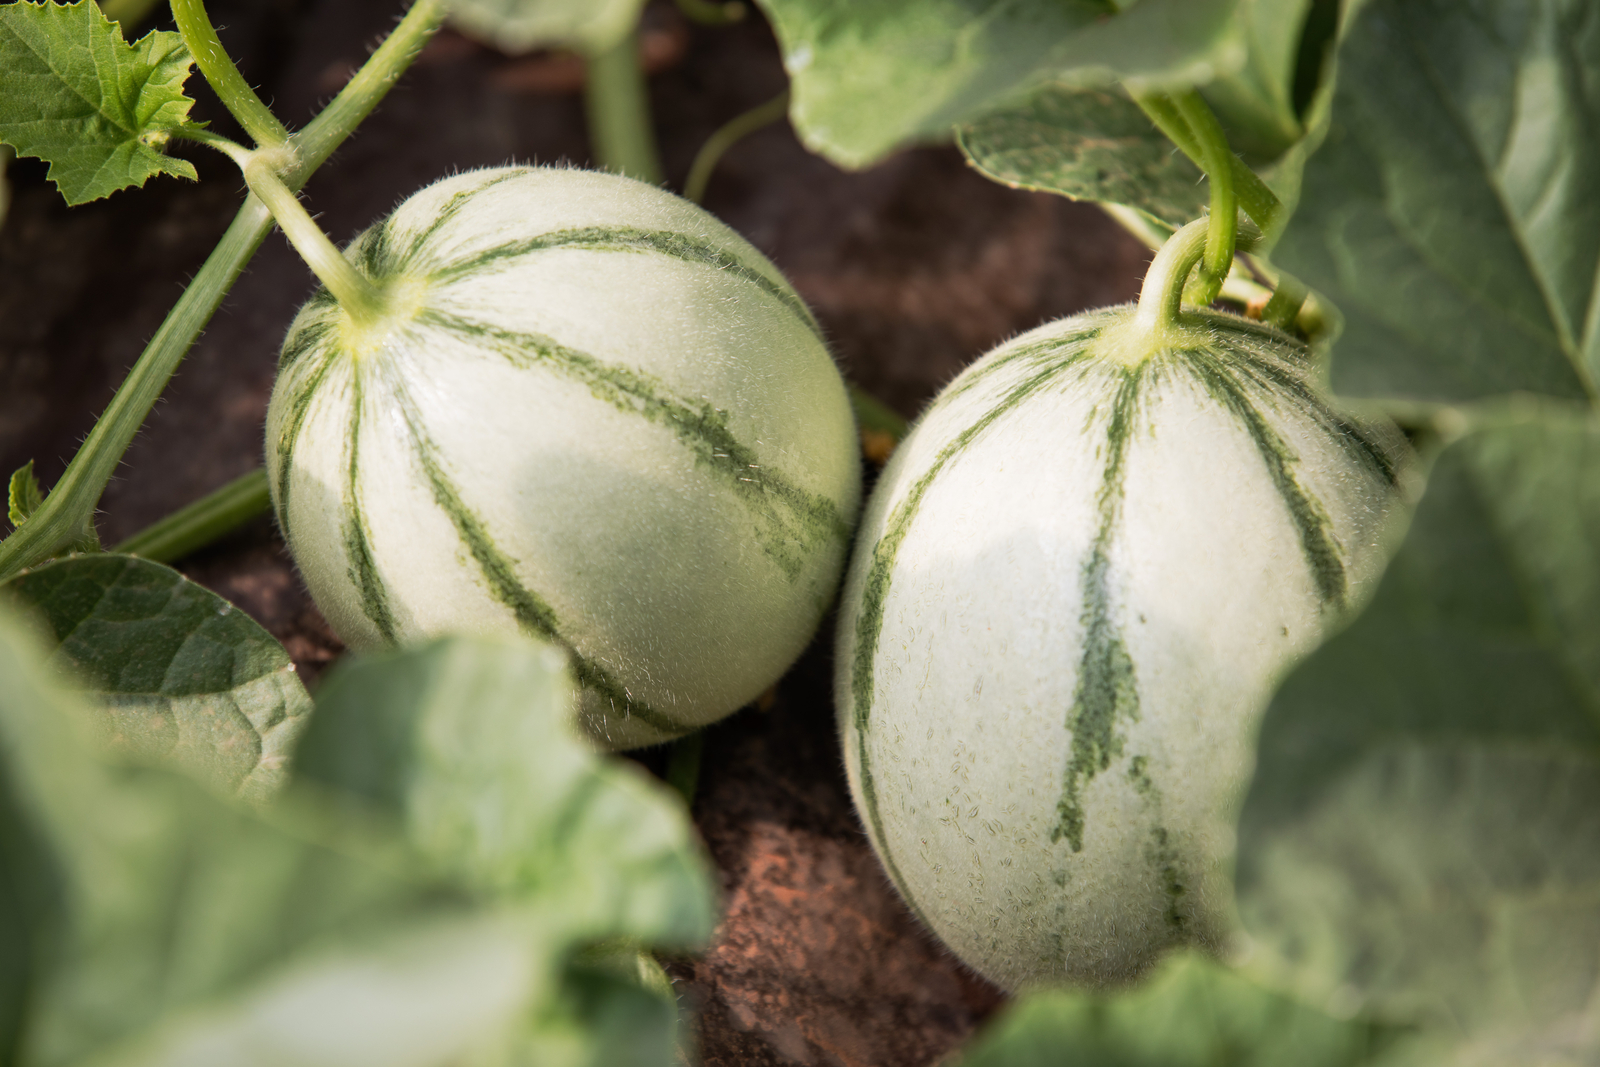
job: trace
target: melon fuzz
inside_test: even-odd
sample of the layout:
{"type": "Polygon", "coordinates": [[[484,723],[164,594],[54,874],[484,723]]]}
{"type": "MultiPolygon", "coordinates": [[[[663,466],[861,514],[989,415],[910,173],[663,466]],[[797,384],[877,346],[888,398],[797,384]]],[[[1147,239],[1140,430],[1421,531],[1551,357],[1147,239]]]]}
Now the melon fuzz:
{"type": "Polygon", "coordinates": [[[1211,311],[1178,311],[1176,292],[1194,259],[1178,264],[1158,258],[1140,305],[1092,312],[1042,327],[991,352],[948,386],[897,451],[866,510],[840,613],[836,695],[850,786],[873,846],[912,910],[967,963],[1008,989],[1050,979],[1106,984],[1133,979],[1173,944],[1220,945],[1230,932],[1233,817],[1251,766],[1254,728],[1276,680],[1358,597],[1383,564],[1379,541],[1405,448],[1392,427],[1361,423],[1332,409],[1311,383],[1305,346],[1263,324],[1211,311]]]}
{"type": "Polygon", "coordinates": [[[325,290],[303,307],[285,341],[267,425],[267,459],[277,516],[312,595],[338,634],[355,648],[370,648],[448,631],[524,630],[565,648],[581,686],[581,720],[597,739],[619,748],[667,740],[733,711],[769,687],[807,644],[834,593],[856,513],[860,464],[848,396],[812,316],[775,267],[735,233],[687,201],[623,177],[573,170],[505,167],[459,175],[424,189],[354,241],[345,254],[382,293],[386,310],[377,326],[356,327],[325,290]]]}

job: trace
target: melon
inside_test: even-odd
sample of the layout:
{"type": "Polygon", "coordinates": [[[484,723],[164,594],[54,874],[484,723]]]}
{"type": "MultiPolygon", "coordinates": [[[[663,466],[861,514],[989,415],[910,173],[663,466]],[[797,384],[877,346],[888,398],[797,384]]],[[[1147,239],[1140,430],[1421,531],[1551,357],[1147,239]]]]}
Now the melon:
{"type": "Polygon", "coordinates": [[[580,721],[596,739],[617,749],[668,740],[727,714],[770,687],[809,641],[836,591],[858,505],[860,463],[848,395],[813,316],[775,267],[735,232],[680,197],[620,176],[571,169],[508,167],[460,174],[427,187],[352,242],[344,254],[380,292],[384,309],[376,323],[357,322],[323,289],[301,309],[284,342],[268,417],[266,458],[276,516],[313,598],[338,636],[356,650],[401,644],[445,632],[525,631],[563,647],[582,687],[580,721]]]}
{"type": "Polygon", "coordinates": [[[874,849],[911,910],[965,962],[1006,989],[1050,980],[1112,985],[1138,977],[1170,946],[1189,943],[1223,950],[1233,929],[1230,878],[1235,813],[1252,763],[1253,734],[1277,678],[1358,600],[1384,564],[1383,541],[1407,447],[1391,425],[1350,418],[1318,393],[1307,346],[1269,326],[1219,311],[1176,309],[1189,261],[1148,284],[1139,305],[1098,310],[1043,326],[993,350],[950,383],[896,451],[867,504],[843,597],[837,643],[836,701],[850,789],[874,849]]]}

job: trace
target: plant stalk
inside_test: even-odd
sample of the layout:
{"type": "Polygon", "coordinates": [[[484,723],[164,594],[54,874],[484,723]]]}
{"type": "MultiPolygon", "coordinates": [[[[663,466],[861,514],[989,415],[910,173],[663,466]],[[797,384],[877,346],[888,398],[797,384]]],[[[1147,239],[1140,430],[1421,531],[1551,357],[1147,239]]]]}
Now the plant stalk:
{"type": "Polygon", "coordinates": [[[170,563],[212,543],[270,509],[270,490],[265,468],[256,468],[189,505],[149,526],[115,546],[111,551],[139,556],[157,562],[170,563]]]}
{"type": "MultiPolygon", "coordinates": [[[[1264,234],[1272,235],[1280,221],[1282,206],[1276,195],[1242,160],[1230,152],[1229,165],[1239,208],[1258,225],[1264,234]]],[[[1172,99],[1162,94],[1134,95],[1135,100],[1161,132],[1193,162],[1202,169],[1206,169],[1200,141],[1172,99]]]]}
{"type": "Polygon", "coordinates": [[[1176,232],[1162,247],[1151,264],[1145,277],[1134,318],[1134,332],[1155,337],[1178,320],[1187,277],[1205,253],[1209,231],[1209,220],[1201,219],[1188,224],[1176,232]]]}
{"type": "MultiPolygon", "coordinates": [[[[60,479],[34,514],[0,544],[0,582],[74,545],[93,541],[93,511],[133,437],[191,345],[271,228],[274,217],[254,193],[250,194],[222,238],[145,349],[60,479]]],[[[290,191],[298,191],[313,172],[354,129],[388,91],[444,17],[444,0],[418,0],[395,30],[331,104],[305,130],[290,139],[291,163],[281,180],[290,191]]]]}
{"type": "Polygon", "coordinates": [[[269,160],[257,155],[243,168],[248,187],[268,208],[289,241],[357,326],[370,326],[381,317],[383,304],[380,291],[346,259],[272,167],[269,160]]]}
{"type": "Polygon", "coordinates": [[[691,166],[683,188],[683,197],[697,204],[702,203],[709,180],[722,156],[736,143],[750,134],[784,117],[787,111],[791,92],[786,88],[778,96],[733,118],[713,133],[698,152],[691,166]]]}
{"type": "Polygon", "coordinates": [[[1191,90],[1178,97],[1174,104],[1198,143],[1210,188],[1211,199],[1207,241],[1191,300],[1197,305],[1206,305],[1215,300],[1231,270],[1235,251],[1238,224],[1231,161],[1236,158],[1229,147],[1225,135],[1211,110],[1197,92],[1191,90]]]}
{"type": "Polygon", "coordinates": [[[646,84],[639,62],[637,35],[631,31],[614,45],[588,55],[585,88],[585,103],[592,150],[596,161],[602,168],[656,185],[663,181],[650,115],[646,84]]]}
{"type": "Polygon", "coordinates": [[[201,0],[171,0],[171,9],[179,32],[207,81],[230,112],[259,146],[282,145],[289,137],[288,130],[250,87],[222,45],[201,0]]]}

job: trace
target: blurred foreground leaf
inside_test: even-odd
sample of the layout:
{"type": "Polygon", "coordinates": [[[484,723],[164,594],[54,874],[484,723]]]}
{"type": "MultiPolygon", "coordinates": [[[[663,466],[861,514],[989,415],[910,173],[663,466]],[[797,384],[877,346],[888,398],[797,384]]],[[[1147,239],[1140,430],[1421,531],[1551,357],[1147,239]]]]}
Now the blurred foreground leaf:
{"type": "Polygon", "coordinates": [[[1455,443],[1438,459],[1410,530],[1366,610],[1290,675],[1264,717],[1256,774],[1241,815],[1238,872],[1240,910],[1256,946],[1250,965],[1334,1012],[1366,1011],[1387,1019],[1425,1024],[1458,1045],[1449,1062],[1507,1063],[1595,1061],[1600,1052],[1600,667],[1600,425],[1552,406],[1511,415],[1455,443]]]}
{"type": "Polygon", "coordinates": [[[807,147],[846,167],[865,167],[907,143],[948,137],[956,124],[969,122],[1052,78],[1082,85],[1104,84],[1120,77],[1184,87],[1241,63],[1244,54],[1230,19],[1239,0],[1144,0],[1121,14],[1113,0],[883,0],[758,0],[779,38],[792,85],[791,121],[807,147]]]}
{"type": "Polygon", "coordinates": [[[960,1067],[1209,1067],[1223,1063],[1231,1067],[1357,1067],[1393,1039],[1394,1033],[1363,1023],[1337,1020],[1263,988],[1196,952],[1172,954],[1142,985],[1117,993],[1041,989],[1022,996],[986,1029],[959,1063],[960,1067]]]}
{"type": "Polygon", "coordinates": [[[152,31],[131,45],[91,0],[70,4],[18,2],[0,4],[0,139],[23,155],[40,157],[50,163],[48,174],[70,205],[94,200],[162,173],[193,179],[198,176],[191,163],[162,153],[172,128],[183,124],[193,103],[182,91],[193,62],[178,32],[152,31]]]}
{"type": "Polygon", "coordinates": [[[116,746],[145,759],[167,761],[211,785],[257,802],[268,798],[285,780],[287,757],[312,705],[286,650],[256,622],[222,598],[163,565],[129,556],[94,554],[66,558],[34,568],[0,587],[0,594],[37,611],[46,625],[45,637],[57,646],[52,659],[105,709],[105,733],[116,746]]]}
{"type": "Polygon", "coordinates": [[[1592,395],[1600,363],[1600,307],[1595,296],[1600,250],[1600,84],[1600,9],[1586,0],[1371,0],[1356,17],[1339,49],[1337,82],[1326,140],[1305,169],[1302,204],[1274,252],[1274,261],[1332,299],[1344,315],[1344,334],[1333,354],[1332,384],[1339,393],[1453,403],[1517,390],[1571,398],[1592,395]]]}
{"type": "Polygon", "coordinates": [[[519,1062],[545,1064],[644,1065],[670,1062],[677,1012],[670,991],[650,993],[625,972],[636,967],[638,947],[680,951],[698,947],[708,938],[715,918],[708,871],[678,796],[628,763],[596,752],[575,734],[573,689],[560,652],[520,640],[455,637],[339,668],[320,689],[317,714],[296,753],[296,779],[314,783],[395,824],[440,871],[540,917],[547,950],[562,968],[559,991],[527,1024],[516,1045],[519,1062]],[[608,958],[578,951],[601,941],[621,944],[608,958]]]}
{"type": "Polygon", "coordinates": [[[0,618],[0,830],[0,930],[0,990],[4,990],[9,1043],[27,1064],[188,1064],[442,1067],[507,1030],[527,999],[533,979],[521,920],[509,914],[468,911],[465,900],[415,868],[395,843],[330,821],[312,809],[291,805],[269,821],[212,795],[177,773],[106,763],[93,750],[88,712],[51,688],[39,665],[44,654],[0,618]]]}

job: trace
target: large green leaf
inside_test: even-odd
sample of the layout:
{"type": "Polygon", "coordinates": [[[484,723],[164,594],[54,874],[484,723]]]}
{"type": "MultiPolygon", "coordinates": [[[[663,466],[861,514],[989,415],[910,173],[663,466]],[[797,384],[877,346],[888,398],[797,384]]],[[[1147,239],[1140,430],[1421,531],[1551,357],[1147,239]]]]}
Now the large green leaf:
{"type": "Polygon", "coordinates": [[[1210,198],[1201,171],[1160,132],[1137,104],[1118,88],[1083,89],[1052,83],[1018,104],[958,128],[958,143],[973,165],[992,179],[1014,186],[1063,194],[1072,198],[1132,206],[1175,229],[1203,214],[1210,198]]]}
{"type": "Polygon", "coordinates": [[[1366,1023],[1337,1020],[1264,988],[1197,953],[1172,955],[1143,985],[1117,994],[1048,989],[1024,995],[984,1032],[959,1063],[963,1067],[1207,1067],[1224,1064],[1230,1067],[1354,1067],[1388,1044],[1395,1035],[1366,1023]]]}
{"type": "Polygon", "coordinates": [[[0,139],[23,155],[40,157],[50,162],[49,175],[70,205],[97,199],[161,173],[194,179],[197,173],[188,161],[168,157],[161,151],[174,127],[184,124],[193,101],[182,93],[193,62],[178,33],[155,30],[131,45],[124,41],[120,27],[106,18],[92,0],[70,4],[17,2],[0,5],[0,139]]]}
{"type": "Polygon", "coordinates": [[[144,758],[168,761],[213,786],[260,802],[285,780],[287,759],[312,704],[285,649],[249,616],[167,566],[128,556],[98,554],[72,557],[36,567],[0,587],[13,600],[36,610],[56,648],[53,659],[106,710],[105,729],[113,743],[144,758]]]}
{"type": "MultiPolygon", "coordinates": [[[[990,177],[1010,185],[1132,207],[1173,229],[1202,215],[1210,197],[1198,166],[1178,151],[1121,88],[1084,88],[1069,81],[1044,84],[1025,98],[957,128],[958,143],[973,165],[990,177]]],[[[1293,88],[1309,0],[1241,0],[1232,32],[1246,61],[1237,71],[1220,73],[1200,89],[1224,126],[1233,149],[1259,170],[1281,198],[1292,203],[1297,192],[1301,152],[1285,157],[1306,132],[1294,107],[1293,88]]]]}
{"type": "Polygon", "coordinates": [[[451,16],[454,24],[471,35],[488,41],[504,52],[515,54],[541,47],[567,47],[591,54],[612,47],[633,30],[643,6],[643,0],[451,0],[451,16]]]}
{"type": "Polygon", "coordinates": [[[865,167],[904,143],[949,137],[952,128],[1015,100],[1042,82],[1069,79],[1077,85],[1103,84],[1119,77],[1154,83],[1185,85],[1203,81],[1242,62],[1244,56],[1230,18],[1239,0],[1143,0],[1124,12],[1111,0],[830,0],[758,0],[776,30],[792,82],[791,119],[806,145],[846,167],[865,167]]]}
{"type": "Polygon", "coordinates": [[[69,1063],[300,1064],[442,1067],[512,1028],[535,986],[526,921],[518,916],[473,911],[412,864],[396,843],[299,803],[281,809],[271,822],[170,772],[108,763],[97,753],[88,711],[52,688],[42,669],[43,653],[0,617],[0,890],[21,906],[0,911],[0,958],[27,991],[22,1061],[40,1067],[69,1063]]]}
{"type": "Polygon", "coordinates": [[[332,674],[319,692],[318,710],[296,753],[296,777],[342,795],[402,827],[407,838],[445,873],[541,917],[545,949],[561,968],[553,993],[528,1020],[515,1046],[517,1063],[623,1066],[670,1063],[677,1012],[670,989],[649,990],[614,965],[637,968],[639,946],[676,950],[699,947],[708,938],[715,918],[709,874],[678,796],[625,761],[597,753],[574,733],[574,691],[560,652],[522,640],[452,637],[419,648],[351,663],[332,674]],[[597,958],[577,953],[586,946],[621,940],[623,947],[597,958]]]}
{"type": "Polygon", "coordinates": [[[1553,408],[1508,417],[1455,443],[1439,457],[1404,543],[1363,614],[1304,662],[1281,687],[1263,721],[1256,774],[1241,815],[1238,866],[1239,909],[1256,945],[1252,964],[1330,1011],[1366,1010],[1390,1019],[1415,1021],[1503,1053],[1483,1062],[1516,1062],[1538,1042],[1571,1040],[1600,1055],[1600,627],[1600,424],[1553,408]]]}
{"type": "Polygon", "coordinates": [[[1332,382],[1340,393],[1458,402],[1515,390],[1577,398],[1591,394],[1600,358],[1600,303],[1595,299],[1600,250],[1600,48],[1600,9],[1589,0],[1370,0],[1351,24],[1339,50],[1338,79],[1326,141],[1306,167],[1302,205],[1274,253],[1275,261],[1330,297],[1344,315],[1344,331],[1333,357],[1332,382]]]}

